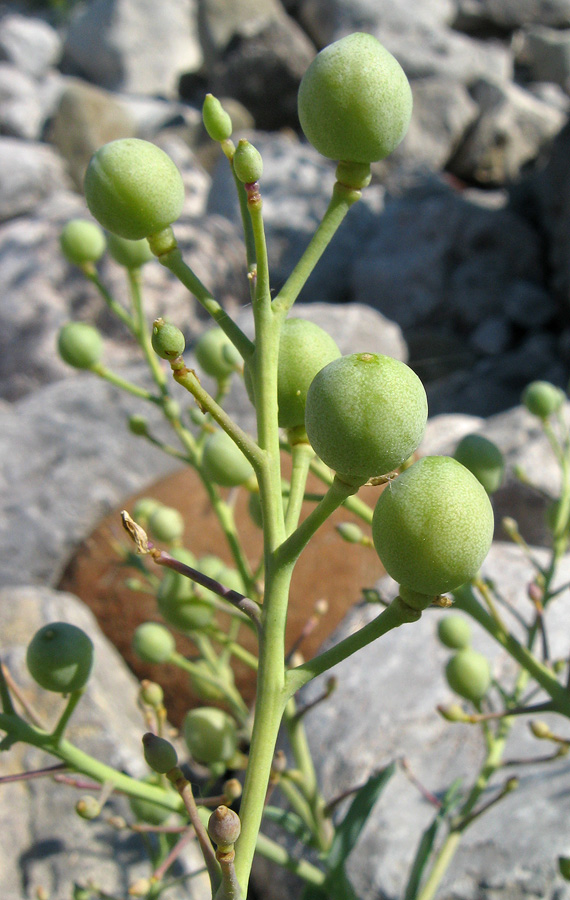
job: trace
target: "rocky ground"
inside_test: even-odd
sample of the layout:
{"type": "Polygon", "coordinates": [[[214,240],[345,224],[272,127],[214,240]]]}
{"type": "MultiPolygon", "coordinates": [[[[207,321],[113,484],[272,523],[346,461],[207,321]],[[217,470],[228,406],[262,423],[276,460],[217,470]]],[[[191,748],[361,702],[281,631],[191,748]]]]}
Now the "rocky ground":
{"type": "MultiPolygon", "coordinates": [[[[72,374],[53,353],[56,331],[70,318],[96,322],[106,337],[106,362],[118,371],[140,377],[136,353],[89,286],[58,254],[58,232],[70,217],[87,216],[79,188],[89,156],[103,142],[128,135],[154,140],[174,157],[184,176],[188,198],[176,232],[187,259],[228,310],[237,311],[248,299],[237,210],[224,161],[213,154],[202,130],[199,110],[206,90],[224,99],[237,127],[262,150],[265,166],[262,188],[274,289],[278,289],[307,242],[327,202],[335,171],[298,134],[294,100],[299,80],[317,49],[353,30],[371,31],[399,58],[411,81],[416,109],[409,135],[391,160],[375,167],[374,180],[305,288],[301,300],[336,305],[315,307],[314,318],[326,327],[334,320],[343,351],[362,349],[360,328],[385,340],[384,351],[409,360],[426,381],[432,415],[425,452],[447,452],[451,436],[479,429],[500,443],[511,468],[520,462],[554,494],[558,476],[533,421],[517,406],[523,385],[542,377],[566,387],[570,360],[570,127],[570,0],[285,0],[162,0],[159,10],[147,0],[94,0],[74,5],[69,18],[58,19],[40,6],[0,4],[0,552],[3,589],[0,608],[5,659],[26,688],[23,649],[30,632],[54,615],[82,623],[85,611],[66,595],[53,591],[70,554],[107,511],[173,468],[173,463],[123,430],[133,404],[90,376],[72,374]]],[[[341,674],[340,691],[310,727],[316,751],[339,742],[336,728],[342,716],[343,752],[327,756],[321,767],[325,789],[332,793],[385,761],[400,745],[434,788],[464,765],[459,757],[449,758],[448,730],[433,718],[433,705],[446,697],[429,619],[421,632],[409,630],[391,650],[393,661],[416,660],[423,687],[418,695],[409,671],[403,724],[401,694],[369,685],[376,657],[351,660],[341,674]],[[425,647],[436,661],[432,680],[425,680],[425,647]],[[429,753],[417,749],[417,734],[429,753]]],[[[538,773],[526,779],[523,792],[482,820],[442,890],[441,900],[565,900],[570,894],[555,874],[554,858],[569,847],[561,822],[568,819],[567,763],[561,762],[549,782],[538,773]]],[[[52,900],[69,900],[72,880],[97,873],[108,891],[126,892],[125,872],[139,853],[130,842],[107,843],[102,832],[82,822],[46,781],[2,788],[9,800],[0,804],[5,900],[31,900],[42,885],[52,900]]],[[[417,834],[427,810],[401,790],[376,817],[351,870],[362,900],[397,897],[410,850],[403,837],[417,834]],[[386,862],[370,865],[377,846],[386,847],[386,862]],[[385,812],[399,804],[397,819],[385,812]]],[[[126,738],[123,723],[133,719],[134,686],[104,640],[99,641],[100,666],[78,734],[83,745],[136,772],[141,763],[137,739],[126,738]],[[122,680],[120,692],[104,680],[109,671],[122,680]]],[[[203,315],[160,266],[151,262],[144,271],[149,318],[166,311],[192,341],[204,326],[203,315]]],[[[529,542],[542,545],[545,500],[509,476],[496,501],[497,516],[516,515],[529,542]]],[[[528,575],[523,560],[499,542],[488,569],[522,588],[528,575]]],[[[122,272],[105,259],[100,276],[118,292],[123,291],[122,272]]],[[[252,420],[246,399],[236,391],[231,406],[246,427],[252,420]]],[[[4,772],[41,763],[25,754],[2,762],[4,772]]],[[[523,733],[513,743],[513,755],[528,749],[523,733]]],[[[283,886],[279,897],[298,897],[298,888],[283,886]]],[[[193,898],[205,897],[203,884],[194,881],[193,898]]]]}

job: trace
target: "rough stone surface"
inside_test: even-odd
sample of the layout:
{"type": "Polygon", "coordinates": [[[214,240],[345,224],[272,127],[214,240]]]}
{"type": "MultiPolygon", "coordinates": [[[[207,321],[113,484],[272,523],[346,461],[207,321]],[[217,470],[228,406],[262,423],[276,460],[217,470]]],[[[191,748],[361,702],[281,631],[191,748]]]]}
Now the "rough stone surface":
{"type": "Polygon", "coordinates": [[[570,28],[560,30],[537,25],[522,31],[515,43],[517,64],[525,67],[531,80],[535,81],[550,82],[557,84],[564,89],[566,93],[570,93],[570,28]]]}
{"type": "Polygon", "coordinates": [[[494,28],[509,31],[530,23],[537,23],[558,28],[570,26],[570,0],[457,0],[457,16],[453,26],[474,34],[488,32],[494,28]]]}
{"type": "Polygon", "coordinates": [[[40,78],[46,74],[49,68],[58,61],[61,51],[61,40],[56,30],[43,20],[38,18],[26,16],[16,12],[8,12],[4,15],[0,15],[0,59],[9,61],[22,71],[36,78],[40,78]]]}
{"type": "Polygon", "coordinates": [[[43,111],[37,89],[36,83],[33,78],[12,64],[5,62],[0,62],[0,133],[30,140],[39,139],[43,115],[43,111]]]}

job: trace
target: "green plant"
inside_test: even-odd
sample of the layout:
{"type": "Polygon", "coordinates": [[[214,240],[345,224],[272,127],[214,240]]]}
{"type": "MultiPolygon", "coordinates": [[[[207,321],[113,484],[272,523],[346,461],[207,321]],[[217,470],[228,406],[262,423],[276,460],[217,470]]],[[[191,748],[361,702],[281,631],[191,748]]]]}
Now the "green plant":
{"type": "MultiPolygon", "coordinates": [[[[172,228],[183,207],[183,182],[173,163],[156,146],[137,140],[116,141],[97,151],[86,175],[86,197],[93,215],[111,232],[109,251],[126,272],[129,304],[117,301],[99,280],[94,247],[67,252],[141,348],[152,379],[152,389],[125,380],[102,364],[103,344],[98,332],[81,322],[64,325],[57,346],[69,364],[84,368],[163,412],[166,438],[138,412],[128,418],[130,431],[196,470],[224,534],[232,565],[211,554],[199,559],[184,544],[184,524],[178,512],[146,497],[122,518],[133,545],[121,548],[122,560],[135,568],[134,588],[156,596],[158,616],[181,633],[175,639],[167,626],[152,620],[137,627],[132,644],[143,661],[182,668],[206,705],[187,712],[183,730],[190,757],[207,768],[205,787],[235,771],[245,771],[242,797],[233,777],[226,780],[212,817],[204,813],[208,799],[191,785],[166,734],[166,712],[159,684],[143,683],[140,698],[147,730],[141,744],[151,775],[136,780],[83,752],[64,736],[92,667],[89,637],[63,622],[48,625],[32,639],[28,652],[29,671],[45,689],[70,694],[55,728],[46,731],[15,710],[8,680],[0,673],[2,747],[21,741],[45,750],[71,769],[104,785],[99,801],[77,804],[84,818],[98,815],[110,790],[128,795],[134,816],[158,823],[175,813],[181,838],[153,859],[153,876],[129,892],[153,900],[168,890],[167,868],[184,849],[189,830],[195,831],[216,900],[245,898],[255,851],[295,871],[306,883],[303,900],[357,900],[344,866],[373,807],[396,770],[395,761],[356,786],[342,815],[335,814],[336,798],[327,803],[320,792],[304,728],[307,707],[297,697],[302,686],[394,628],[417,621],[426,608],[450,605],[442,593],[453,591],[455,605],[497,641],[518,665],[515,687],[493,680],[488,662],[471,648],[467,620],[443,619],[438,630],[444,643],[456,651],[446,669],[450,686],[467,703],[440,708],[446,719],[482,728],[486,756],[469,789],[452,783],[419,842],[404,894],[405,900],[431,900],[465,829],[515,786],[510,779],[488,803],[480,800],[499,769],[512,719],[543,708],[570,717],[570,701],[559,671],[536,651],[537,636],[544,633],[543,612],[556,595],[552,582],[570,531],[570,440],[561,413],[562,394],[552,386],[528,392],[524,399],[548,436],[562,472],[562,486],[551,516],[553,547],[549,567],[536,566],[535,613],[521,640],[504,621],[493,587],[478,574],[492,538],[493,514],[487,494],[497,483],[503,464],[487,444],[472,440],[457,451],[469,468],[449,456],[410,460],[420,445],[427,419],[426,393],[414,372],[402,362],[366,351],[343,357],[324,330],[289,315],[296,299],[340,224],[370,179],[370,163],[391,151],[403,137],[411,112],[411,90],[398,64],[370,35],[349,35],[318,55],[301,84],[298,111],[308,139],[339,162],[331,202],[307,249],[276,297],[271,296],[264,230],[261,158],[251,144],[232,145],[230,117],[210,94],[204,102],[204,123],[230,163],[242,209],[255,332],[250,340],[185,263],[172,228]],[[341,505],[360,518],[362,525],[341,524],[338,539],[375,549],[399,587],[393,602],[378,605],[378,615],[365,627],[306,662],[286,650],[284,629],[294,564],[315,533],[341,505]],[[177,324],[145,318],[142,270],[149,254],[146,248],[187,287],[216,323],[195,345],[198,367],[216,383],[212,394],[184,360],[185,340],[177,324]],[[223,407],[231,378],[243,373],[256,409],[257,435],[246,434],[223,407]],[[257,561],[245,556],[235,512],[236,491],[250,491],[249,509],[263,532],[263,552],[257,561]],[[232,667],[237,662],[257,672],[257,696],[252,710],[237,689],[232,667]],[[300,861],[261,830],[266,819],[307,848],[300,861]],[[291,760],[274,752],[280,726],[287,732],[291,760]],[[548,695],[545,704],[528,703],[536,685],[548,695]],[[291,480],[283,478],[281,453],[291,455],[291,480]],[[321,481],[320,493],[306,490],[309,470],[321,481]],[[374,508],[356,494],[366,483],[368,496],[380,494],[374,508]],[[279,792],[287,808],[271,804],[273,789],[279,792]],[[256,644],[255,653],[240,639],[246,631],[256,644]],[[301,516],[304,500],[313,504],[308,516],[301,516]],[[239,815],[228,807],[239,799],[239,815]]],[[[559,740],[548,729],[534,726],[536,740],[559,740]]],[[[307,630],[322,610],[307,610],[307,630]]],[[[510,535],[524,546],[512,521],[510,535]]]]}

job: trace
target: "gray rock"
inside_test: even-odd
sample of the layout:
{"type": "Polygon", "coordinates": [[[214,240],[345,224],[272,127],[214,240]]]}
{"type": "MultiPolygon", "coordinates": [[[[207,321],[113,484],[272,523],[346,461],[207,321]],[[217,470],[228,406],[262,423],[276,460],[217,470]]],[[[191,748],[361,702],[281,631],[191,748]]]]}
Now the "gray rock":
{"type": "Polygon", "coordinates": [[[31,140],[39,140],[43,116],[43,111],[39,99],[37,85],[33,78],[10,63],[0,62],[0,134],[31,140]]]}
{"type": "Polygon", "coordinates": [[[487,32],[492,28],[510,31],[521,26],[533,23],[559,28],[570,25],[570,0],[458,0],[457,18],[454,23],[455,28],[469,32],[487,32]]]}
{"type": "Polygon", "coordinates": [[[535,81],[553,82],[563,88],[566,92],[570,94],[570,29],[559,30],[537,25],[524,30],[519,34],[515,44],[517,63],[525,67],[530,78],[535,81]]]}
{"type": "MultiPolygon", "coordinates": [[[[88,822],[79,818],[74,809],[75,803],[86,794],[45,778],[3,785],[3,802],[0,808],[0,827],[4,836],[0,853],[3,876],[3,900],[32,900],[40,887],[54,900],[70,900],[74,882],[84,885],[91,880],[106,892],[126,896],[128,888],[135,879],[150,875],[142,842],[133,833],[113,831],[104,821],[105,814],[121,815],[132,821],[128,805],[123,797],[112,796],[100,820],[88,822]]],[[[95,659],[93,673],[69,727],[68,737],[83,751],[110,765],[137,777],[147,774],[140,741],[145,726],[137,705],[138,684],[116,651],[104,637],[90,611],[74,596],[39,587],[6,587],[0,593],[0,630],[2,634],[2,660],[34,709],[53,726],[64,707],[60,696],[42,690],[32,679],[25,666],[25,649],[37,629],[50,622],[65,621],[84,629],[95,643],[95,659]]],[[[29,745],[18,743],[0,759],[0,775],[37,769],[57,761],[29,745]]],[[[205,900],[210,896],[207,877],[200,875],[175,891],[174,900],[205,900]]],[[[201,858],[195,844],[190,844],[182,856],[179,874],[202,868],[201,858]]]]}
{"type": "Polygon", "coordinates": [[[411,6],[403,0],[392,2],[385,0],[335,0],[328,2],[321,0],[303,0],[299,5],[298,17],[319,48],[345,34],[355,31],[373,32],[378,25],[383,24],[386,29],[396,31],[408,31],[420,26],[436,29],[451,24],[455,14],[455,0],[432,0],[411,6]]]}
{"type": "Polygon", "coordinates": [[[565,114],[514,84],[501,84],[482,79],[472,87],[471,92],[480,109],[480,115],[461,144],[450,165],[450,170],[461,178],[484,185],[499,185],[514,181],[519,176],[522,169],[541,155],[565,123],[565,114]]]}
{"type": "Polygon", "coordinates": [[[545,250],[548,266],[549,286],[560,303],[566,308],[570,298],[570,186],[567,174],[570,142],[570,126],[566,125],[553,144],[549,160],[543,171],[539,172],[529,186],[530,192],[526,206],[537,219],[545,242],[545,250]]]}
{"type": "Polygon", "coordinates": [[[10,137],[0,137],[0,222],[28,212],[40,201],[55,191],[67,187],[68,183],[62,162],[53,149],[43,144],[25,141],[10,137]]]}
{"type": "Polygon", "coordinates": [[[103,88],[141,94],[176,96],[181,74],[198,71],[202,62],[202,56],[196,33],[196,0],[166,0],[161,4],[160,15],[156,15],[156,7],[152,0],[96,0],[77,10],[70,23],[64,46],[64,63],[103,88]]]}
{"type": "Polygon", "coordinates": [[[202,122],[201,114],[199,110],[186,104],[155,98],[122,94],[114,96],[127,111],[128,115],[135,124],[136,136],[142,139],[151,140],[164,129],[172,128],[183,129],[192,148],[196,145],[202,122]]]}
{"type": "Polygon", "coordinates": [[[61,40],[57,32],[43,19],[22,15],[17,12],[9,12],[0,17],[0,59],[10,62],[22,71],[35,78],[40,78],[45,75],[48,69],[58,62],[61,52],[61,40]]]}

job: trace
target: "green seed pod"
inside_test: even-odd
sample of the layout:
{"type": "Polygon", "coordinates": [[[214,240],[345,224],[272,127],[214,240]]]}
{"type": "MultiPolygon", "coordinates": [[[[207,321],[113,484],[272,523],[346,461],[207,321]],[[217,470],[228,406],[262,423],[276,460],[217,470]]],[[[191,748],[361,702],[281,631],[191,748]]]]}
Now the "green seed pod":
{"type": "MultiPolygon", "coordinates": [[[[128,798],[130,807],[133,814],[138,821],[157,826],[162,824],[171,816],[171,811],[161,805],[145,799],[132,796],[128,798]]],[[[161,781],[154,775],[149,775],[142,779],[143,783],[160,786],[161,781]]]]}
{"type": "Polygon", "coordinates": [[[158,318],[153,322],[152,339],[152,345],[155,352],[160,358],[167,360],[172,360],[177,358],[184,352],[185,346],[185,339],[183,333],[174,324],[167,322],[162,318],[158,318]]]}
{"type": "MultiPolygon", "coordinates": [[[[205,628],[212,622],[214,611],[211,605],[196,595],[196,585],[187,577],[171,569],[167,569],[163,577],[157,593],[157,605],[161,614],[169,625],[183,632],[194,631],[205,628]]],[[[172,556],[189,566],[196,568],[196,559],[188,550],[178,549],[172,556]]]]}
{"type": "Polygon", "coordinates": [[[484,697],[488,690],[491,682],[491,673],[488,660],[481,654],[470,648],[460,650],[448,661],[445,671],[447,680],[450,687],[456,694],[473,703],[477,703],[484,697]]]}
{"type": "Polygon", "coordinates": [[[302,129],[309,142],[324,156],[335,160],[368,163],[382,159],[394,150],[406,133],[412,113],[412,95],[409,83],[399,63],[371,34],[353,33],[326,47],[312,61],[301,82],[298,97],[298,112],[302,129]]]}
{"type": "Polygon", "coordinates": [[[57,345],[58,351],[63,361],[74,368],[88,370],[99,362],[103,351],[103,339],[100,333],[94,326],[80,322],[68,322],[60,330],[57,345]]]}
{"type": "Polygon", "coordinates": [[[439,640],[448,648],[459,650],[466,648],[470,645],[471,639],[471,627],[468,621],[460,615],[448,615],[439,620],[437,631],[439,640]]]}
{"type": "Polygon", "coordinates": [[[530,413],[540,418],[544,419],[556,412],[561,408],[565,401],[566,396],[562,389],[546,381],[534,381],[527,386],[523,392],[521,400],[523,404],[530,413]]]}
{"type": "Polygon", "coordinates": [[[150,768],[155,772],[159,774],[165,774],[173,769],[177,765],[178,759],[176,751],[170,742],[147,731],[143,736],[142,740],[145,760],[150,768]]]}
{"type": "Polygon", "coordinates": [[[220,805],[211,815],[208,822],[208,833],[211,839],[223,853],[226,848],[230,848],[237,840],[241,831],[241,823],[238,814],[224,805],[220,805]]]}
{"type": "Polygon", "coordinates": [[[69,623],[55,622],[44,626],[36,632],[27,649],[26,661],[29,672],[37,683],[46,690],[64,694],[83,689],[89,679],[93,662],[93,642],[83,630],[69,623]]]}
{"type": "Polygon", "coordinates": [[[149,142],[134,138],[114,140],[99,148],[91,159],[85,175],[84,188],[87,204],[93,216],[105,229],[127,239],[136,240],[147,237],[165,229],[178,219],[182,211],[184,200],[184,186],[181,175],[174,163],[160,148],[149,142]]]}
{"type": "Polygon", "coordinates": [[[230,715],[219,709],[212,707],[202,707],[188,712],[183,722],[183,732],[186,743],[192,756],[196,761],[207,765],[219,762],[227,762],[234,754],[237,748],[237,730],[235,721],[230,715]]]}
{"type": "Polygon", "coordinates": [[[308,438],[318,456],[345,480],[362,483],[371,477],[385,474],[397,468],[418,446],[423,436],[427,420],[427,399],[422,383],[414,372],[404,363],[386,356],[370,353],[359,353],[342,357],[330,363],[314,377],[307,394],[305,421],[308,438]]]}
{"type": "Polygon", "coordinates": [[[113,259],[120,265],[130,270],[141,268],[145,264],[155,258],[146,239],[134,240],[126,239],[109,231],[107,238],[108,250],[113,259]]]}
{"type": "Polygon", "coordinates": [[[491,545],[493,533],[493,512],[487,493],[471,472],[451,457],[433,456],[418,460],[383,491],[374,510],[372,530],[375,547],[388,573],[400,584],[424,594],[438,595],[456,588],[476,575],[491,545]]]}
{"type": "Polygon", "coordinates": [[[148,422],[145,416],[138,414],[134,414],[129,417],[128,426],[131,433],[138,436],[145,436],[148,432],[148,422]]]}
{"type": "Polygon", "coordinates": [[[175,650],[175,643],[174,638],[168,629],[158,623],[147,622],[138,626],[133,637],[133,648],[138,657],[144,662],[153,663],[160,663],[167,662],[175,650]]]}
{"type": "Polygon", "coordinates": [[[503,478],[505,465],[503,455],[497,446],[491,441],[479,434],[471,434],[464,437],[458,445],[453,455],[455,459],[471,471],[483,486],[488,494],[492,494],[500,487],[503,478]]]}
{"type": "Polygon", "coordinates": [[[225,110],[219,100],[210,93],[207,93],[202,108],[202,117],[205,128],[210,138],[215,141],[220,143],[230,138],[233,130],[231,118],[225,110]]]}
{"type": "Polygon", "coordinates": [[[242,363],[242,357],[222,329],[215,327],[204,332],[198,340],[194,348],[196,360],[205,373],[219,380],[223,380],[232,374],[242,363]]]}
{"type": "Polygon", "coordinates": [[[240,139],[233,157],[233,166],[235,174],[240,181],[245,184],[252,184],[256,182],[261,178],[263,170],[263,164],[261,155],[257,149],[248,141],[244,139],[240,139]]]}
{"type": "Polygon", "coordinates": [[[132,516],[134,520],[141,525],[146,525],[153,511],[161,505],[155,498],[147,497],[142,497],[134,504],[132,516]]]}
{"type": "Polygon", "coordinates": [[[60,244],[63,254],[69,262],[79,266],[97,262],[104,253],[106,244],[104,233],[99,226],[95,223],[80,219],[73,219],[64,226],[60,236],[60,244]]]}
{"type": "Polygon", "coordinates": [[[159,505],[150,515],[148,522],[148,528],[154,538],[159,541],[169,543],[180,540],[184,532],[184,519],[179,511],[170,507],[159,505]]]}
{"type": "Polygon", "coordinates": [[[204,445],[202,462],[204,470],[208,479],[216,484],[226,487],[232,487],[241,485],[253,475],[253,468],[242,452],[227,433],[222,430],[218,430],[209,435],[204,445]]]}

